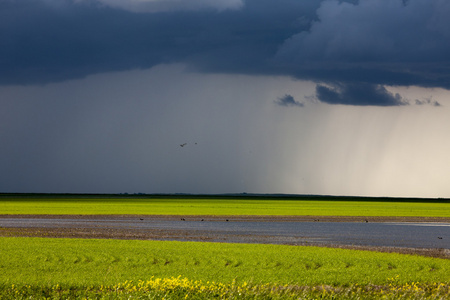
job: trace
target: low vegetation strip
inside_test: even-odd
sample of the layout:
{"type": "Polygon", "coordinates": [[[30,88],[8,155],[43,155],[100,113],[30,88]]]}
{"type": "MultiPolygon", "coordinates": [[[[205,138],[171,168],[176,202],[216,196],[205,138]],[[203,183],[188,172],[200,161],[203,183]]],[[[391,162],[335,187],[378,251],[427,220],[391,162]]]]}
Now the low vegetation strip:
{"type": "Polygon", "coordinates": [[[91,198],[82,196],[62,197],[48,197],[14,196],[2,195],[0,199],[0,212],[5,215],[18,214],[38,214],[59,215],[63,214],[86,215],[128,214],[153,215],[229,215],[239,215],[259,216],[263,215],[284,216],[364,216],[369,217],[373,216],[386,217],[433,217],[450,218],[450,202],[446,201],[427,200],[419,201],[383,200],[375,201],[369,198],[362,198],[345,200],[341,198],[310,199],[306,198],[288,198],[284,197],[274,198],[241,197],[235,198],[231,197],[225,198],[219,197],[201,198],[151,197],[144,198],[106,197],[91,198]]]}
{"type": "Polygon", "coordinates": [[[258,284],[309,286],[329,285],[335,287],[344,287],[354,284],[365,285],[389,285],[394,277],[397,285],[417,283],[428,285],[438,283],[450,284],[450,260],[392,253],[383,253],[343,249],[278,245],[242,244],[124,240],[68,239],[42,238],[0,238],[0,284],[5,287],[13,285],[20,286],[46,287],[58,285],[74,287],[105,286],[112,286],[120,282],[146,280],[153,276],[157,278],[168,278],[181,276],[195,281],[210,282],[219,282],[225,284],[251,282],[258,284]]]}
{"type": "Polygon", "coordinates": [[[58,285],[43,287],[36,287],[29,285],[15,286],[0,286],[0,298],[5,299],[65,299],[69,298],[110,299],[363,299],[449,299],[450,288],[448,284],[423,284],[415,283],[400,285],[393,283],[386,285],[367,285],[363,286],[356,284],[343,287],[334,287],[325,285],[312,287],[295,285],[255,284],[246,282],[240,283],[233,282],[229,284],[213,282],[194,281],[180,276],[169,278],[150,278],[149,280],[129,281],[110,286],[71,287],[58,285]]]}

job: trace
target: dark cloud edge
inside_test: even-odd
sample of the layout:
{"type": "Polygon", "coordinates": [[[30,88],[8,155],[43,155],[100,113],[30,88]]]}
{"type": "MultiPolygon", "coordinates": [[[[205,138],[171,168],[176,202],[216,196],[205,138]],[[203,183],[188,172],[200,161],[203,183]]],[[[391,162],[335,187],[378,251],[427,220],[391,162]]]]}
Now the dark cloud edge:
{"type": "MultiPolygon", "coordinates": [[[[64,0],[57,8],[45,5],[46,1],[29,1],[7,1],[0,3],[0,33],[2,37],[0,51],[0,85],[30,85],[50,83],[82,78],[92,74],[139,69],[148,69],[161,64],[182,63],[199,72],[259,75],[281,75],[316,82],[316,98],[323,103],[368,106],[398,106],[410,103],[399,95],[391,95],[383,86],[413,86],[450,88],[450,53],[440,57],[443,63],[402,60],[394,63],[375,57],[373,63],[343,60],[322,61],[313,57],[302,61],[293,61],[279,56],[280,47],[289,39],[300,32],[308,33],[313,23],[321,23],[317,18],[317,10],[325,0],[296,1],[292,0],[281,0],[275,4],[268,0],[246,0],[243,10],[216,12],[210,10],[202,11],[151,13],[135,13],[95,4],[100,2],[93,0],[87,1],[88,5],[76,5],[76,1],[64,0]]],[[[417,100],[416,105],[431,104],[424,100],[417,100]]],[[[359,1],[339,1],[357,6],[359,1]]],[[[443,47],[449,46],[444,43],[439,45],[443,47]]]]}
{"type": "Polygon", "coordinates": [[[280,106],[289,107],[304,107],[304,103],[295,100],[295,99],[292,95],[288,94],[285,94],[284,96],[277,98],[278,99],[274,101],[274,103],[280,106]]]}

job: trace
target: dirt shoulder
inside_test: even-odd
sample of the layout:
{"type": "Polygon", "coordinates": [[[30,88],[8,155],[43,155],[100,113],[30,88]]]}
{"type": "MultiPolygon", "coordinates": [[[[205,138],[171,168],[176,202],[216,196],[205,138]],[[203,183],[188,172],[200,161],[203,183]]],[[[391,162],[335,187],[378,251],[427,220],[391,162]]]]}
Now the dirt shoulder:
{"type": "Polygon", "coordinates": [[[92,219],[109,220],[119,219],[122,220],[139,218],[140,219],[171,220],[178,220],[182,219],[187,220],[222,221],[227,220],[231,221],[250,222],[254,221],[261,222],[439,222],[450,223],[450,218],[442,217],[390,217],[368,216],[281,216],[265,215],[261,216],[253,215],[182,215],[68,215],[54,215],[44,214],[34,215],[26,214],[11,215],[0,214],[0,218],[16,218],[51,219],[84,219],[88,220],[92,219]]]}

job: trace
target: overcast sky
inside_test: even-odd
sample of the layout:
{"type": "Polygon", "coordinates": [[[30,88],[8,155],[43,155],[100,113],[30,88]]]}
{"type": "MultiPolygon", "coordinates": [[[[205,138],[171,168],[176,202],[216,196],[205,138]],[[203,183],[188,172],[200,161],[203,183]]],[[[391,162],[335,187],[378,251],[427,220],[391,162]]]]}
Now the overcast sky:
{"type": "Polygon", "coordinates": [[[58,0],[0,0],[0,192],[129,193],[279,193],[408,197],[450,197],[450,1],[441,0],[58,0]]]}

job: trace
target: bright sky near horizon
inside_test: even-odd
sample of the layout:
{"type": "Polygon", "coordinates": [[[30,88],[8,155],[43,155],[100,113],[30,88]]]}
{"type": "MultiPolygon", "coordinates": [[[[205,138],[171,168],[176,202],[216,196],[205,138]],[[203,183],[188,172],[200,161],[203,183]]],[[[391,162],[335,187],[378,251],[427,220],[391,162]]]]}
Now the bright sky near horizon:
{"type": "Polygon", "coordinates": [[[438,0],[347,0],[214,0],[171,1],[161,0],[2,0],[0,7],[0,192],[111,193],[279,193],[407,197],[450,197],[450,21],[450,2],[438,0]]]}

